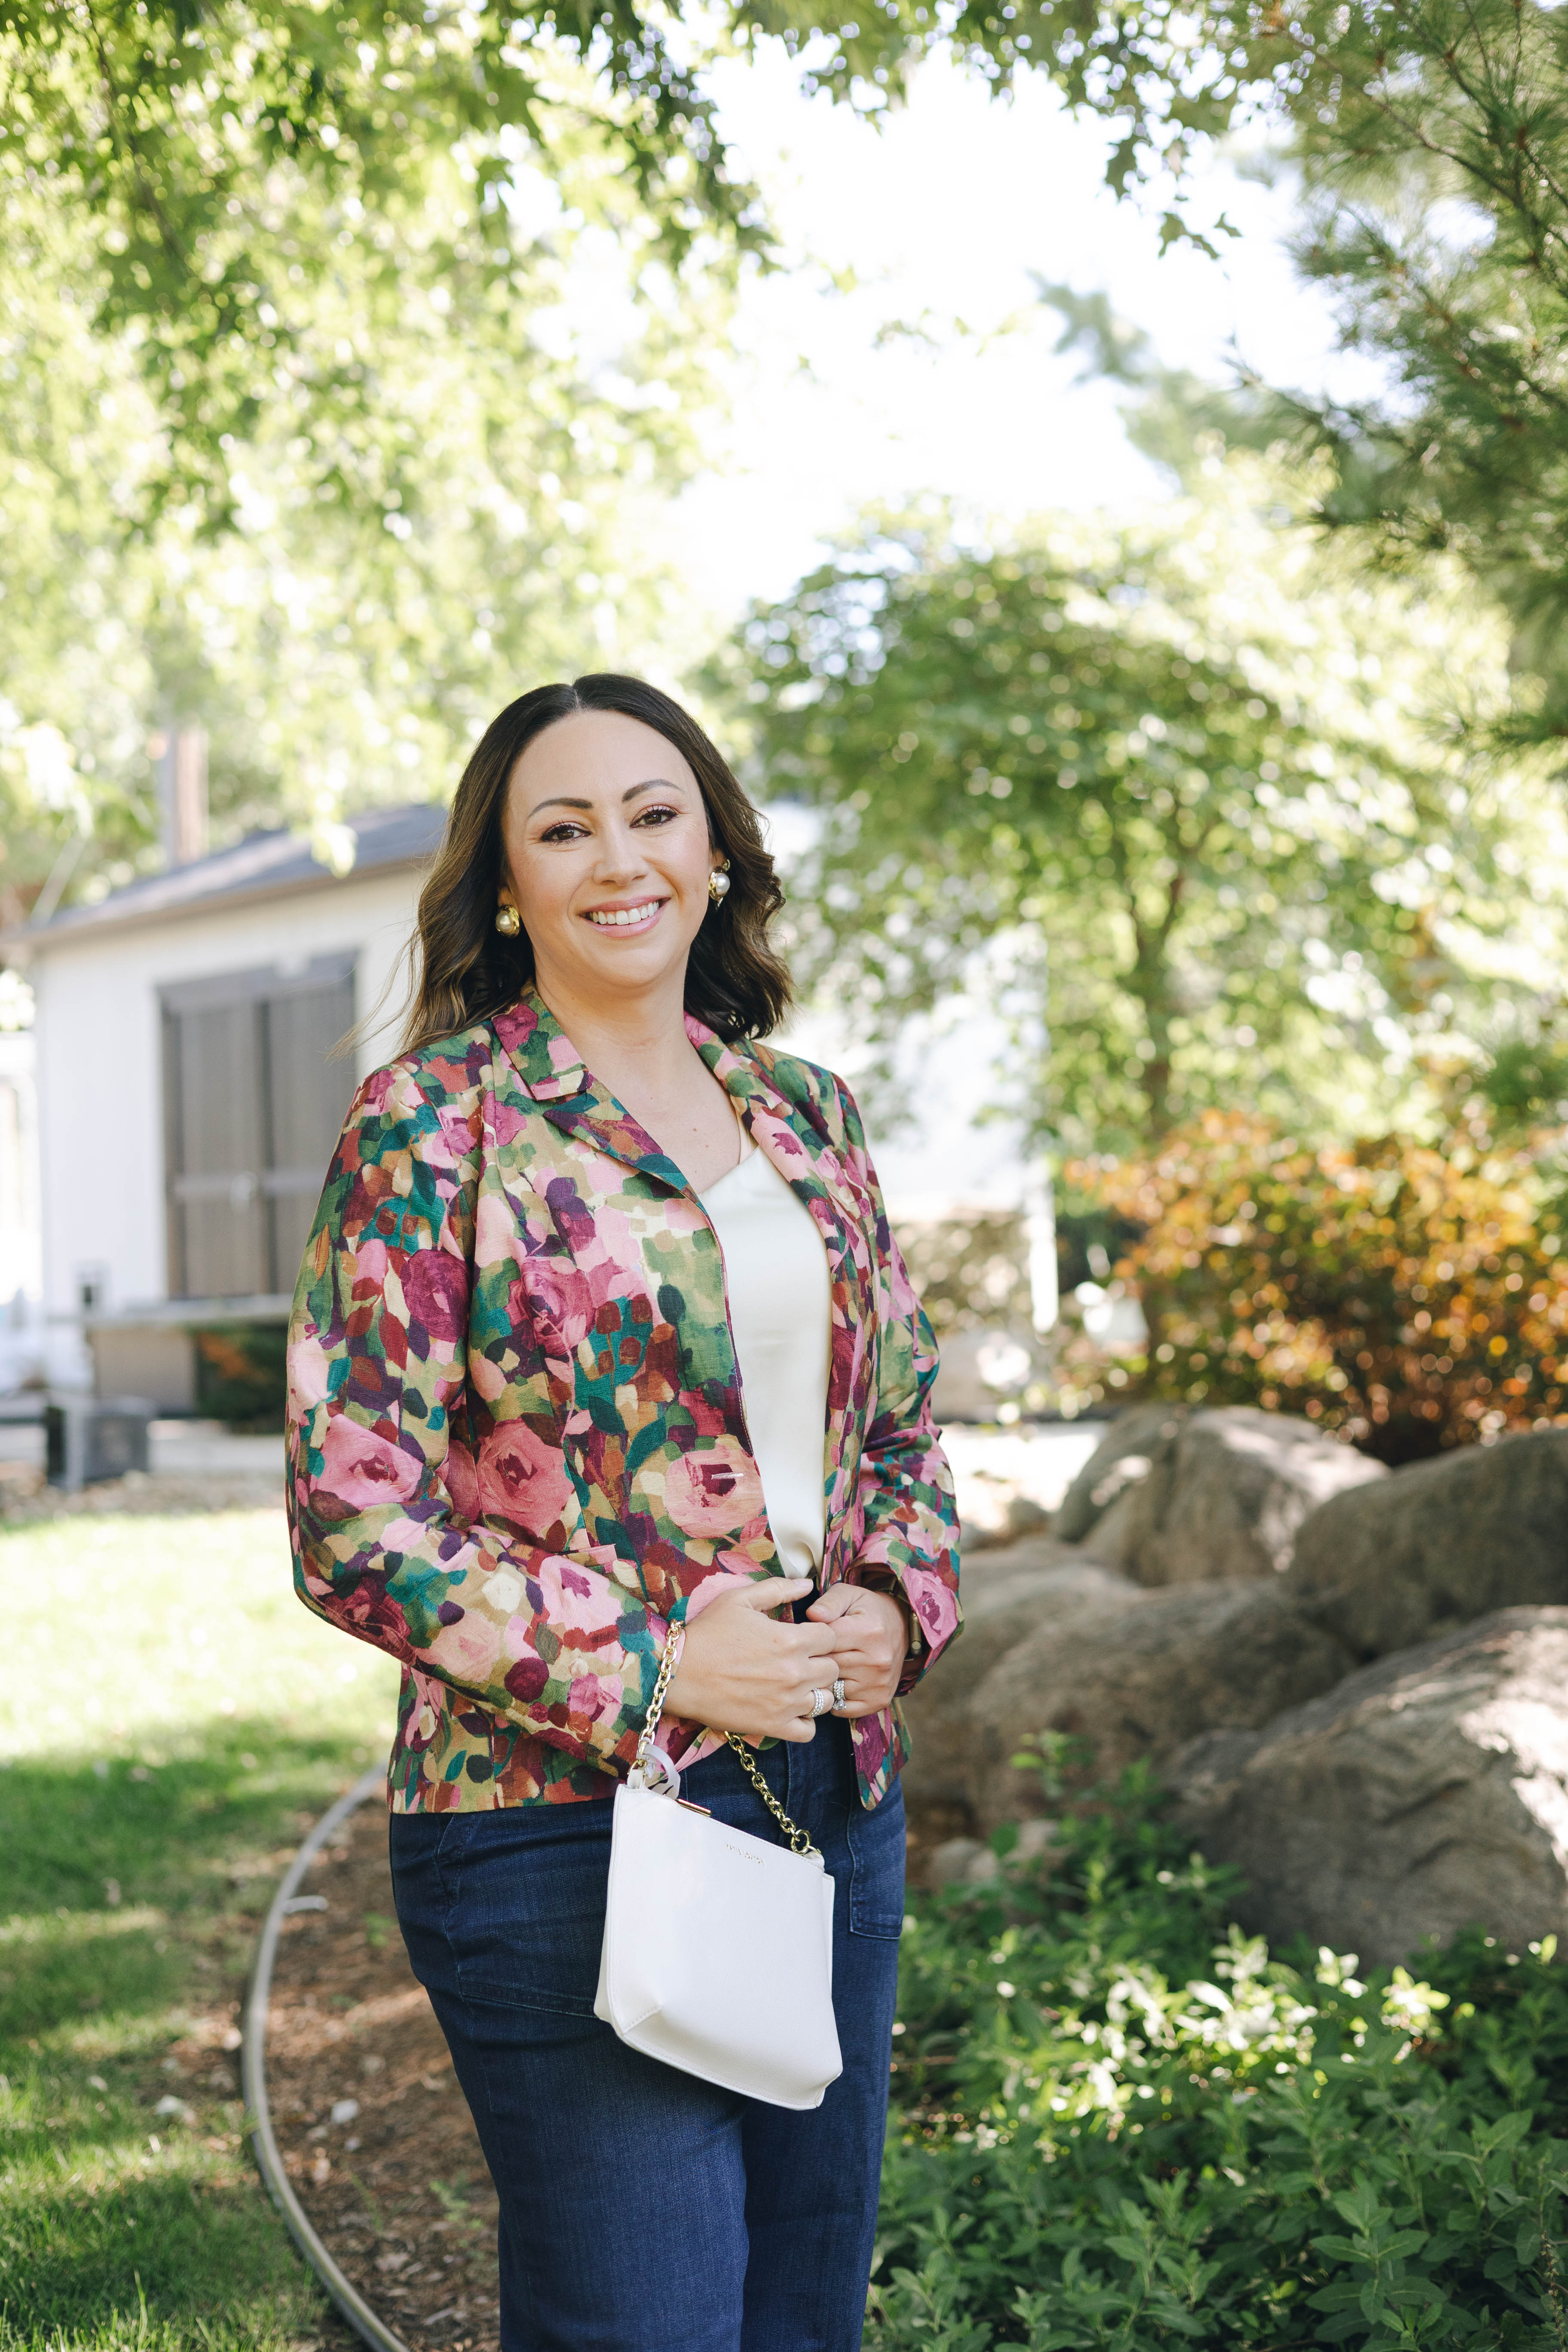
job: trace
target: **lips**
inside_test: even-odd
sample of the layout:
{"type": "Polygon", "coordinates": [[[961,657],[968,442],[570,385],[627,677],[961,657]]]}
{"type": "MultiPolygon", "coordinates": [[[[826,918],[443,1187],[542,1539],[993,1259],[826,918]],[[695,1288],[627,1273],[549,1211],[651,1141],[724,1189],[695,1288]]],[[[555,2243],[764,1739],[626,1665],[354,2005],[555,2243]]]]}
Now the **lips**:
{"type": "Polygon", "coordinates": [[[639,930],[649,927],[661,911],[664,901],[658,898],[648,898],[623,908],[607,908],[586,910],[584,919],[600,930],[639,930]]]}

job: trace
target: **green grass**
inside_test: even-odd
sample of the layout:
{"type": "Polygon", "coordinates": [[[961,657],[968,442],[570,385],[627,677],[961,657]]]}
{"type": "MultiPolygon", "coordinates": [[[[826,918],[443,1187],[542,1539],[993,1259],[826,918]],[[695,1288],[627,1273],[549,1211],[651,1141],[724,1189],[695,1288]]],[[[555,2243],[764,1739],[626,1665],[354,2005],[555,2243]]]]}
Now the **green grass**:
{"type": "Polygon", "coordinates": [[[293,1599],[280,1510],[48,1520],[0,1532],[0,1595],[16,1653],[0,1697],[0,2352],[288,2352],[351,2342],[300,2263],[257,2177],[242,2133],[234,2032],[257,1929],[277,1877],[310,1822],[387,1742],[396,1670],[309,1616],[293,1599]]]}

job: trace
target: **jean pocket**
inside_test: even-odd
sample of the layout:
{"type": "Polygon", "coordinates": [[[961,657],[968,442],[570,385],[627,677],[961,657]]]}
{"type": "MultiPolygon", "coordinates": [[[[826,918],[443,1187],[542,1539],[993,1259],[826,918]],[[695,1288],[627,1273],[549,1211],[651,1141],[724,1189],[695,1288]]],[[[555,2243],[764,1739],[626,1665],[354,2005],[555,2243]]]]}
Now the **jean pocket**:
{"type": "Polygon", "coordinates": [[[594,2013],[605,1922],[609,1853],[609,1805],[516,1809],[458,1819],[441,1848],[441,1866],[446,1894],[445,1927],[458,1991],[464,2000],[585,2018],[594,2013]]]}
{"type": "Polygon", "coordinates": [[[848,1916],[849,1932],[853,1935],[895,1939],[901,1934],[904,1913],[905,1873],[905,1811],[901,1784],[896,1780],[879,1805],[869,1811],[852,1801],[847,1833],[851,1867],[848,1916]]]}

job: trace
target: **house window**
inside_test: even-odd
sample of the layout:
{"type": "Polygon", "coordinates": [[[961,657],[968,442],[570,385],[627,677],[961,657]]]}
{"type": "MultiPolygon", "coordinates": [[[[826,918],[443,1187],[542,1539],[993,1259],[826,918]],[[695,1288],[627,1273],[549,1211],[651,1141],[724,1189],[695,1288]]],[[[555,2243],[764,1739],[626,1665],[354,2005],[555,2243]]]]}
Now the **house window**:
{"type": "Polygon", "coordinates": [[[175,1297],[211,1298],[291,1293],[315,1207],[353,1085],[351,1065],[328,1055],[354,1019],[354,958],[348,955],[318,959],[297,974],[274,969],[229,973],[162,991],[170,1290],[175,1297]]]}

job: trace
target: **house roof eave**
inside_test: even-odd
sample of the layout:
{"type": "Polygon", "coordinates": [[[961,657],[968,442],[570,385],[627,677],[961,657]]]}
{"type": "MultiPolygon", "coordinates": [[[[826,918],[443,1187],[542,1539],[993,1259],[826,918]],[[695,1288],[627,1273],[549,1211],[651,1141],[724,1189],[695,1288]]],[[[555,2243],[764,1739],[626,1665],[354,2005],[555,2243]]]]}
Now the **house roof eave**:
{"type": "Polygon", "coordinates": [[[257,835],[213,856],[132,884],[92,906],[67,908],[41,925],[21,924],[0,929],[0,960],[20,970],[42,956],[125,930],[145,929],[282,898],[348,887],[426,866],[435,856],[446,822],[446,808],[435,803],[416,803],[398,809],[371,811],[353,822],[359,847],[354,865],[340,876],[313,856],[301,842],[283,832],[257,835]]]}

